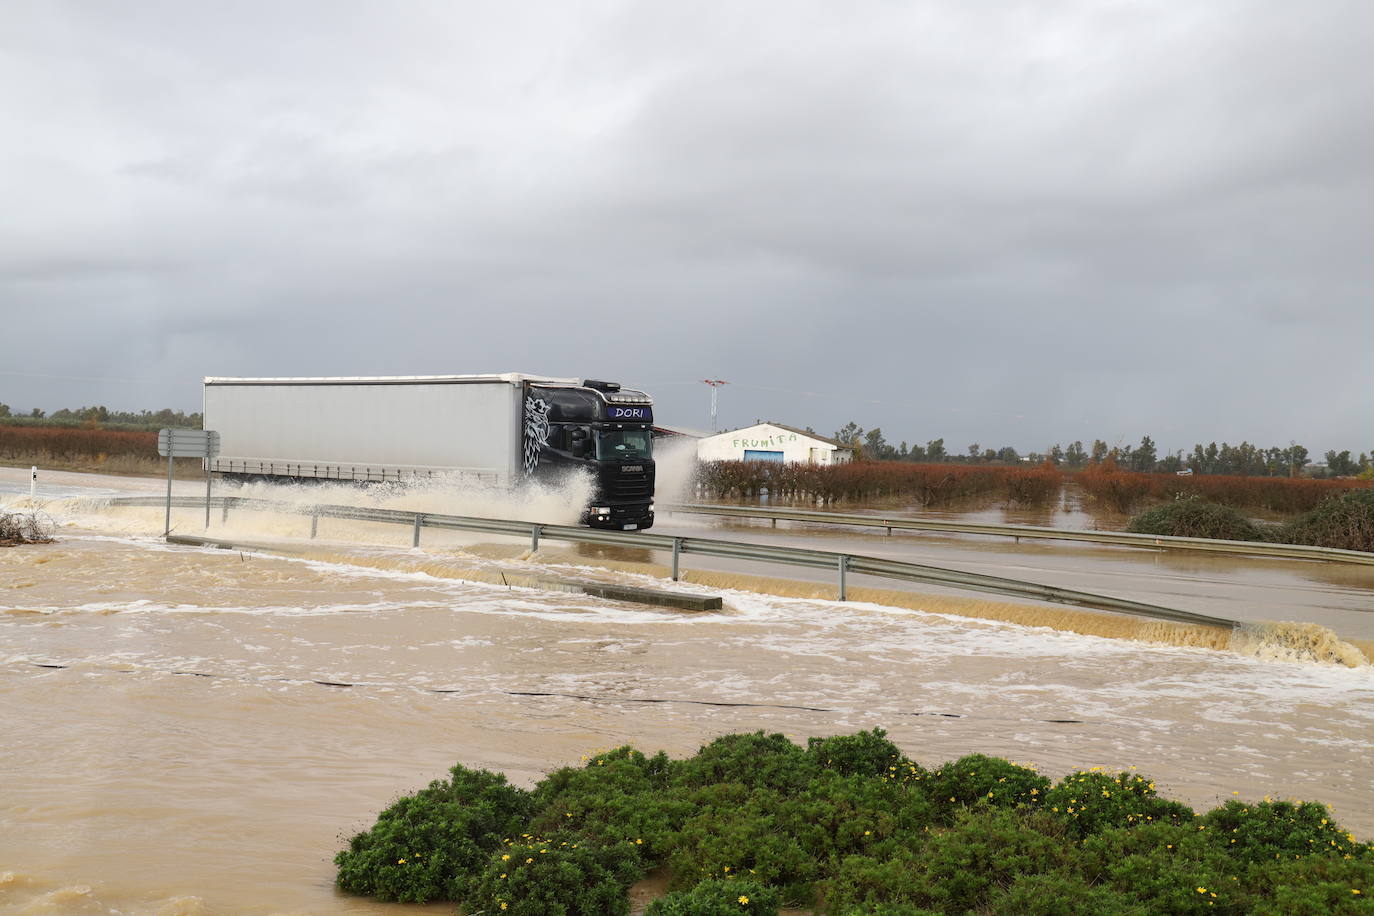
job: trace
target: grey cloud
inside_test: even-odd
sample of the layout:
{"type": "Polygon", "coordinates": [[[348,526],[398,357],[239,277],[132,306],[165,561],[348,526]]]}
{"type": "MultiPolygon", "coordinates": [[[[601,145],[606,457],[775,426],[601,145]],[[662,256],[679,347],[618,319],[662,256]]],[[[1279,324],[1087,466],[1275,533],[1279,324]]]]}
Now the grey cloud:
{"type": "Polygon", "coordinates": [[[733,380],[720,396],[725,423],[767,416],[829,432],[851,418],[907,441],[1010,443],[1025,451],[1076,438],[1152,435],[1164,449],[1217,438],[1359,449],[1374,315],[1366,304],[1374,94],[1363,47],[1374,13],[1349,4],[1218,3],[1192,7],[1097,3],[711,5],[679,8],[614,3],[384,7],[364,3],[204,6],[171,3],[18,5],[0,57],[0,194],[15,204],[0,214],[0,311],[13,338],[34,341],[0,385],[0,401],[53,407],[100,400],[121,407],[196,406],[200,375],[528,370],[657,384],[664,419],[705,426],[708,376],[733,380]],[[42,375],[104,375],[161,383],[58,383],[42,375]]]}

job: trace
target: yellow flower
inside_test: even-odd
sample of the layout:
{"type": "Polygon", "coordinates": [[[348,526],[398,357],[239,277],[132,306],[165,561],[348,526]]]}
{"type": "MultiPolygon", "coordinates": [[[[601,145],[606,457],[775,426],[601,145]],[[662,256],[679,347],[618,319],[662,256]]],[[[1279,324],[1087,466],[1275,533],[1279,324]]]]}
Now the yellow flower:
{"type": "Polygon", "coordinates": [[[500,909],[504,911],[505,910],[507,909],[507,905],[504,901],[500,905],[500,909]]]}
{"type": "Polygon", "coordinates": [[[403,864],[407,861],[403,858],[397,860],[397,864],[403,864]]]}
{"type": "Polygon", "coordinates": [[[1196,889],[1198,893],[1202,894],[1207,892],[1205,887],[1200,886],[1196,889]]]}
{"type": "Polygon", "coordinates": [[[525,860],[525,864],[530,864],[534,861],[532,858],[528,858],[525,860]]]}
{"type": "Polygon", "coordinates": [[[510,858],[510,854],[503,854],[501,858],[503,862],[504,861],[508,861],[510,858]]]}
{"type": "Polygon", "coordinates": [[[738,902],[742,905],[746,905],[749,903],[749,899],[746,895],[742,895],[738,898],[738,902]]]}

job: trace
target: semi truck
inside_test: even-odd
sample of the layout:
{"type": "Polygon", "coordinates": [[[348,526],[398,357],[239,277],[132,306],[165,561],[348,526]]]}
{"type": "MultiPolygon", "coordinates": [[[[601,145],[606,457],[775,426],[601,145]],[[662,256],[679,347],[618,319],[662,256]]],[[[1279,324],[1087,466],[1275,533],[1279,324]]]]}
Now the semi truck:
{"type": "Polygon", "coordinates": [[[594,527],[641,531],[653,525],[655,468],[652,452],[652,397],[614,382],[507,373],[503,374],[384,377],[243,378],[211,377],[204,378],[204,428],[220,433],[220,454],[207,460],[207,469],[228,479],[315,480],[406,483],[426,479],[475,480],[512,488],[529,481],[559,482],[574,474],[589,474],[594,487],[581,522],[594,527]]]}

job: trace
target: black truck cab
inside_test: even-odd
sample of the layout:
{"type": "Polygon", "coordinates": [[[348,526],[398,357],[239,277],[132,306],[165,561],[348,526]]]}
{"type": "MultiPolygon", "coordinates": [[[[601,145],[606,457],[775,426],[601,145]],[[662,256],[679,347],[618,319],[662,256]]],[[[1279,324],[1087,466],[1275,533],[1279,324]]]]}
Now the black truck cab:
{"type": "Polygon", "coordinates": [[[591,472],[595,490],[582,521],[590,526],[623,530],[642,530],[653,526],[655,468],[652,452],[652,399],[642,391],[622,388],[618,383],[587,379],[579,386],[530,382],[525,397],[525,472],[538,478],[551,479],[581,471],[591,472]]]}

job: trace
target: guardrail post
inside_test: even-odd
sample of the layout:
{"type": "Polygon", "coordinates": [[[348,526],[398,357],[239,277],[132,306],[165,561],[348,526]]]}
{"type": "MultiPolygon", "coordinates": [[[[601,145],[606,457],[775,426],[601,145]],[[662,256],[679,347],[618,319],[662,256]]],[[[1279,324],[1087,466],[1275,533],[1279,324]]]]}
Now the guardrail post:
{"type": "Polygon", "coordinates": [[[311,515],[311,529],[310,534],[311,540],[315,538],[317,534],[319,516],[318,509],[315,509],[311,515]]]}
{"type": "Polygon", "coordinates": [[[681,547],[682,539],[678,537],[673,537],[672,562],[672,581],[679,581],[681,547]]]}
{"type": "Polygon", "coordinates": [[[413,526],[412,547],[418,547],[420,543],[420,533],[422,522],[422,514],[416,513],[414,517],[413,526]]]}
{"type": "Polygon", "coordinates": [[[542,526],[538,524],[533,524],[531,527],[531,553],[538,552],[540,535],[542,526]]]}
{"type": "Polygon", "coordinates": [[[838,559],[839,587],[839,592],[838,601],[847,601],[846,577],[849,558],[847,555],[841,555],[838,559]]]}

